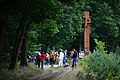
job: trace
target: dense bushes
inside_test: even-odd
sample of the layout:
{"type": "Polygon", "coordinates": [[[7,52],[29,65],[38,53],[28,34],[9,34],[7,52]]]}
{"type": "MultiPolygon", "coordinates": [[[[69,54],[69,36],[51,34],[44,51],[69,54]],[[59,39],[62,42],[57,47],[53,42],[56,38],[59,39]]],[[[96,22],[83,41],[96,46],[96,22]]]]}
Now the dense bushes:
{"type": "Polygon", "coordinates": [[[86,79],[90,80],[88,79],[97,80],[119,80],[120,78],[120,55],[118,55],[120,52],[118,49],[116,52],[117,53],[112,54],[114,53],[107,54],[99,52],[101,51],[96,51],[92,54],[89,56],[84,58],[84,60],[80,62],[83,66],[85,70],[86,73],[81,74],[83,73],[80,73],[78,74],[78,78],[81,79],[81,76],[85,78],[82,79],[88,80],[86,79]]]}

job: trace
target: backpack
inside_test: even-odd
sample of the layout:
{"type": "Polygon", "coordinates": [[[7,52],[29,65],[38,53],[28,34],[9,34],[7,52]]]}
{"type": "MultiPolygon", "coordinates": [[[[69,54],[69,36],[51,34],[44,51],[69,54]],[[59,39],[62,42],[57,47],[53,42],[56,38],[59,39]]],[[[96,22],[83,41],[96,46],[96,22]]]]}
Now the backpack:
{"type": "Polygon", "coordinates": [[[75,51],[74,50],[73,58],[76,58],[77,56],[77,52],[75,51]]]}
{"type": "Polygon", "coordinates": [[[50,55],[50,58],[54,58],[54,56],[52,52],[50,55]]]}

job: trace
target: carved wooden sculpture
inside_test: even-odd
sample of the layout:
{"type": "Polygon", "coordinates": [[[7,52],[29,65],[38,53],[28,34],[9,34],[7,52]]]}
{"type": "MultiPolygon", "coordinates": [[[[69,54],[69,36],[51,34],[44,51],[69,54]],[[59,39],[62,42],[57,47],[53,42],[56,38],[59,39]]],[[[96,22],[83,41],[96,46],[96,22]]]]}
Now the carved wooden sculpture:
{"type": "Polygon", "coordinates": [[[90,25],[91,19],[90,21],[89,11],[84,11],[84,17],[83,15],[84,23],[84,50],[86,54],[89,54],[90,48],[90,25]]]}

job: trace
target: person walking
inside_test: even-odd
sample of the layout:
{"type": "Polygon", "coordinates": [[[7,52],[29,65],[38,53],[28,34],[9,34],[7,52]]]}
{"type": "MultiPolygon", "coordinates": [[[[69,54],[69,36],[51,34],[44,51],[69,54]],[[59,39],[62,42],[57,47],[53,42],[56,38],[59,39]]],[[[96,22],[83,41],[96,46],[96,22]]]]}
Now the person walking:
{"type": "Polygon", "coordinates": [[[63,62],[64,54],[62,49],[60,49],[59,60],[59,65],[57,66],[62,67],[63,67],[63,62]]]}
{"type": "Polygon", "coordinates": [[[53,50],[50,54],[50,61],[51,69],[53,66],[53,62],[54,58],[54,54],[53,50]]]}
{"type": "Polygon", "coordinates": [[[74,49],[73,49],[71,58],[72,57],[73,58],[72,69],[73,71],[74,67],[78,66],[75,64],[77,64],[77,60],[78,54],[76,50],[74,49]]]}
{"type": "Polygon", "coordinates": [[[36,63],[37,67],[40,67],[40,56],[41,54],[39,50],[36,50],[35,55],[36,53],[36,60],[35,65],[36,63]]]}
{"type": "Polygon", "coordinates": [[[67,50],[65,50],[64,53],[64,66],[68,65],[67,64],[66,62],[67,54],[67,50]]]}
{"type": "Polygon", "coordinates": [[[49,62],[49,55],[50,54],[46,53],[46,63],[48,66],[49,62]]]}
{"type": "Polygon", "coordinates": [[[41,69],[45,70],[44,69],[44,61],[46,58],[45,52],[42,52],[40,56],[41,62],[41,69]]]}
{"type": "Polygon", "coordinates": [[[56,53],[56,64],[58,64],[59,60],[59,55],[57,51],[56,53]]]}
{"type": "Polygon", "coordinates": [[[70,51],[70,58],[69,56],[70,60],[70,67],[72,67],[73,61],[73,57],[74,51],[70,51]]]}

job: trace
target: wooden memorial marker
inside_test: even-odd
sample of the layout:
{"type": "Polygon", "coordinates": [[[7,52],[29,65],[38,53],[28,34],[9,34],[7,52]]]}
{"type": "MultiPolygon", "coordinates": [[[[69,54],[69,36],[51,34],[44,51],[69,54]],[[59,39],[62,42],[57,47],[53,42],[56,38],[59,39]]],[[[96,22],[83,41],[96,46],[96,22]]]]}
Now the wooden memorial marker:
{"type": "Polygon", "coordinates": [[[83,15],[84,25],[84,48],[85,54],[89,54],[90,48],[90,25],[91,19],[90,21],[89,11],[84,11],[84,17],[83,15]]]}

